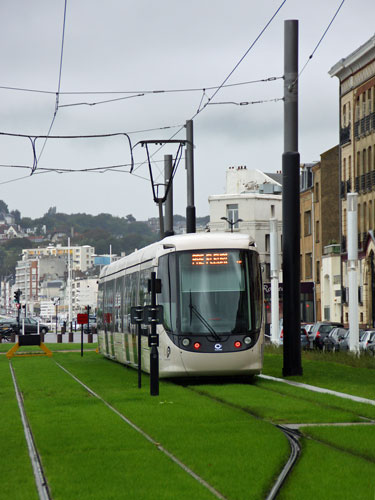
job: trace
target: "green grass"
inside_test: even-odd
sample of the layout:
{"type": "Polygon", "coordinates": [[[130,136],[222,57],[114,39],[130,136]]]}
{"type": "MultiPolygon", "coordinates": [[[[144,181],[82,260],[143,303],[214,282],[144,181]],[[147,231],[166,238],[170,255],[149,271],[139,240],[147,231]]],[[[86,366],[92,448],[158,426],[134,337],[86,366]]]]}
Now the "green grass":
{"type": "Polygon", "coordinates": [[[51,490],[53,499],[112,499],[122,498],[125,491],[128,498],[152,498],[156,490],[158,498],[164,499],[187,498],[212,498],[212,494],[188,475],[111,411],[101,402],[88,393],[66,374],[50,359],[25,358],[12,361],[23,394],[26,409],[42,460],[51,490]]]}
{"type": "Polygon", "coordinates": [[[309,440],[302,439],[303,452],[295,468],[287,480],[278,497],[281,500],[317,499],[322,500],[373,500],[375,493],[375,464],[335,449],[329,446],[309,440]]]}
{"type": "Polygon", "coordinates": [[[302,431],[304,435],[310,436],[317,440],[338,448],[360,456],[375,463],[375,426],[349,426],[347,427],[319,427],[303,428],[302,431]]]}
{"type": "Polygon", "coordinates": [[[149,396],[149,377],[143,376],[145,386],[141,391],[137,387],[137,375],[135,371],[109,361],[99,356],[90,355],[89,363],[81,363],[75,354],[59,354],[59,361],[92,388],[146,431],[227,497],[235,499],[250,498],[258,499],[264,497],[280,471],[289,453],[289,446],[285,437],[274,427],[239,410],[227,407],[166,381],[160,381],[160,397],[154,398],[149,396]]]}
{"type": "MultiPolygon", "coordinates": [[[[143,389],[138,389],[136,371],[110,361],[94,352],[55,353],[52,358],[42,357],[13,358],[12,362],[24,397],[26,409],[55,500],[75,498],[95,500],[118,498],[159,499],[212,498],[211,493],[200,485],[99,401],[88,393],[55,364],[59,362],[212,485],[229,499],[259,499],[265,497],[289,455],[289,445],[283,434],[271,424],[259,419],[280,423],[354,422],[366,418],[375,419],[375,407],[258,378],[252,383],[193,384],[189,389],[165,380],[160,380],[160,397],[149,396],[149,376],[143,375],[143,389]]],[[[375,491],[375,427],[330,427],[301,427],[303,451],[297,465],[283,488],[280,498],[291,499],[353,499],[373,499],[375,491]]],[[[0,365],[2,413],[15,435],[0,433],[0,451],[8,458],[8,439],[13,439],[11,462],[17,464],[14,470],[17,476],[19,462],[31,485],[13,493],[15,482],[11,475],[3,475],[0,499],[5,491],[7,500],[37,498],[7,359],[1,354],[0,365]]],[[[303,358],[304,375],[293,379],[369,398],[374,390],[374,371],[361,366],[332,362],[326,357],[307,359],[303,358]]],[[[266,350],[264,373],[281,377],[282,365],[282,351],[266,350]]],[[[75,344],[53,344],[61,349],[75,344]]]]}
{"type": "Polygon", "coordinates": [[[2,427],[0,435],[0,453],[3,471],[2,476],[0,492],[0,498],[8,499],[31,500],[36,500],[39,498],[37,492],[22,425],[8,362],[0,362],[0,387],[1,417],[2,427]]]}
{"type": "Polygon", "coordinates": [[[355,404],[346,404],[334,396],[317,395],[302,389],[297,389],[286,386],[280,387],[280,383],[258,379],[254,385],[232,384],[201,386],[199,390],[230,404],[239,406],[253,414],[273,422],[281,424],[285,423],[354,422],[363,421],[359,416],[366,416],[375,418],[375,407],[369,408],[365,405],[355,404]]]}
{"type": "MultiPolygon", "coordinates": [[[[319,353],[302,352],[302,358],[303,376],[288,377],[288,379],[322,387],[375,400],[375,359],[367,356],[365,361],[357,358],[348,353],[339,353],[341,362],[336,362],[335,353],[329,353],[317,352],[319,353]],[[369,369],[367,365],[369,360],[374,369],[369,369]]],[[[277,348],[268,347],[265,354],[263,373],[269,375],[281,378],[282,376],[283,359],[282,348],[277,348]]]]}

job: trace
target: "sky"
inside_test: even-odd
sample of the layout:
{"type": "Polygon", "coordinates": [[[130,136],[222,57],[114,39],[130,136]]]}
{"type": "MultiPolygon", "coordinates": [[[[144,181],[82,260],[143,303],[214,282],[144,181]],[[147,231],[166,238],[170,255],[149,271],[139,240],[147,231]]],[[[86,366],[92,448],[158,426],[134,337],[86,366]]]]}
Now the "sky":
{"type": "MultiPolygon", "coordinates": [[[[299,78],[299,150],[302,163],[318,161],[321,154],[338,143],[338,80],[329,76],[329,69],[374,35],[374,0],[346,0],[315,52],[313,52],[343,0],[264,0],[192,0],[185,2],[174,0],[73,0],[56,0],[3,0],[0,4],[0,195],[11,210],[19,209],[21,216],[40,217],[54,205],[62,213],[110,214],[123,217],[130,213],[141,221],[158,215],[158,209],[153,200],[146,149],[137,142],[148,140],[186,139],[185,123],[194,117],[194,163],[195,203],[197,216],[209,215],[208,195],[225,193],[226,170],[231,166],[243,166],[268,172],[280,171],[283,148],[283,52],[285,20],[296,19],[299,23],[299,70],[309,61],[299,78]],[[129,174],[131,158],[128,137],[130,138],[134,161],[133,173],[129,174]],[[225,84],[244,84],[219,87],[231,73],[225,84]],[[108,137],[81,138],[90,134],[108,137]],[[281,5],[279,12],[259,36],[281,5]]],[[[174,178],[174,213],[185,215],[187,200],[186,173],[183,153],[174,178]]],[[[163,184],[164,155],[177,153],[178,144],[155,145],[149,144],[153,176],[156,183],[163,184]]]]}

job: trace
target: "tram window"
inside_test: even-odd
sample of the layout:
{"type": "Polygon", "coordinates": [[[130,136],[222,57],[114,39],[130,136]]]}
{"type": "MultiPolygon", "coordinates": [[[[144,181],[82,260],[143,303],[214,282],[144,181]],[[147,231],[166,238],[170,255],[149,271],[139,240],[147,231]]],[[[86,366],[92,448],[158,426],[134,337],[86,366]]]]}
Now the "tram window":
{"type": "Polygon", "coordinates": [[[163,305],[164,319],[164,327],[170,331],[176,331],[176,323],[177,319],[176,316],[177,308],[176,301],[177,297],[176,292],[176,257],[174,253],[172,254],[166,255],[159,258],[158,275],[162,282],[162,292],[158,297],[158,303],[163,305]]]}
{"type": "Polygon", "coordinates": [[[104,309],[104,322],[106,331],[113,331],[113,316],[114,286],[114,281],[107,281],[105,284],[105,288],[104,309]]]}
{"type": "Polygon", "coordinates": [[[121,299],[123,284],[123,277],[121,277],[116,279],[115,297],[114,304],[114,316],[115,320],[114,331],[119,332],[123,331],[122,330],[121,305],[121,299]]]}

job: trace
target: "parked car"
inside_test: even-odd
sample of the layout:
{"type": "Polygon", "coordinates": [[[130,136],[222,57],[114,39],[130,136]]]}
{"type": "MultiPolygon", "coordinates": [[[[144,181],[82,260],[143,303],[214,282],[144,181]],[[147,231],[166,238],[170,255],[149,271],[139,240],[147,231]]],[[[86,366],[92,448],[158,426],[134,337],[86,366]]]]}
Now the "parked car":
{"type": "Polygon", "coordinates": [[[367,330],[369,331],[365,331],[360,338],[359,346],[360,350],[367,350],[369,345],[371,345],[371,343],[375,342],[375,330],[367,330]]]}
{"type": "Polygon", "coordinates": [[[0,320],[0,335],[4,336],[13,333],[13,328],[12,330],[11,323],[14,321],[16,321],[15,318],[3,318],[1,319],[0,320]]]}
{"type": "MultiPolygon", "coordinates": [[[[350,333],[350,329],[348,332],[348,334],[340,343],[340,350],[349,350],[350,333]]],[[[365,333],[364,330],[359,329],[359,343],[363,334],[365,333]]]]}
{"type": "Polygon", "coordinates": [[[308,333],[306,329],[306,325],[301,325],[301,348],[304,349],[308,349],[310,345],[310,342],[308,333]]]}
{"type": "Polygon", "coordinates": [[[329,334],[333,328],[338,327],[343,328],[343,324],[335,322],[330,322],[324,321],[315,323],[309,334],[309,338],[313,343],[314,348],[323,349],[323,341],[329,334]]]}
{"type": "Polygon", "coordinates": [[[336,351],[340,350],[340,342],[345,339],[349,332],[349,330],[341,327],[336,327],[331,330],[328,335],[323,340],[323,348],[322,346],[323,351],[336,351]]]}
{"type": "MultiPolygon", "coordinates": [[[[21,318],[19,324],[21,334],[22,332],[22,326],[24,323],[24,334],[34,334],[38,333],[38,321],[33,318],[21,318]]],[[[0,332],[14,333],[18,333],[18,326],[16,318],[10,318],[9,320],[5,320],[1,322],[0,327],[0,332]]],[[[43,323],[39,323],[39,332],[43,334],[47,333],[49,329],[47,325],[43,323]]]]}

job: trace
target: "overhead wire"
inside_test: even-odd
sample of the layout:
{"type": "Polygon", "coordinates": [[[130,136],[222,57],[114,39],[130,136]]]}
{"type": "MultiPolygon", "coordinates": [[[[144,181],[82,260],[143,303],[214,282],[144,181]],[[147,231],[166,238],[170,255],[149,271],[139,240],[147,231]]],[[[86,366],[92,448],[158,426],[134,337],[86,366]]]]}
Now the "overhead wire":
{"type": "Polygon", "coordinates": [[[334,21],[342,7],[345,1],[346,0],[342,0],[334,15],[333,16],[324,32],[315,47],[311,54],[309,56],[307,60],[295,80],[290,86],[292,88],[295,86],[301,75],[304,71],[306,67],[309,63],[313,57],[315,53],[331,27],[334,21]]]}
{"type": "Polygon", "coordinates": [[[39,154],[38,157],[36,155],[35,144],[36,138],[33,144],[34,156],[34,161],[33,168],[30,175],[33,175],[44,151],[48,138],[50,134],[56,118],[59,107],[59,95],[61,87],[62,70],[63,58],[64,46],[65,36],[66,16],[67,4],[67,0],[64,0],[64,11],[63,20],[62,37],[61,48],[59,69],[59,73],[57,90],[56,95],[55,108],[52,120],[48,130],[47,136],[44,141],[43,145],[39,154]]]}

